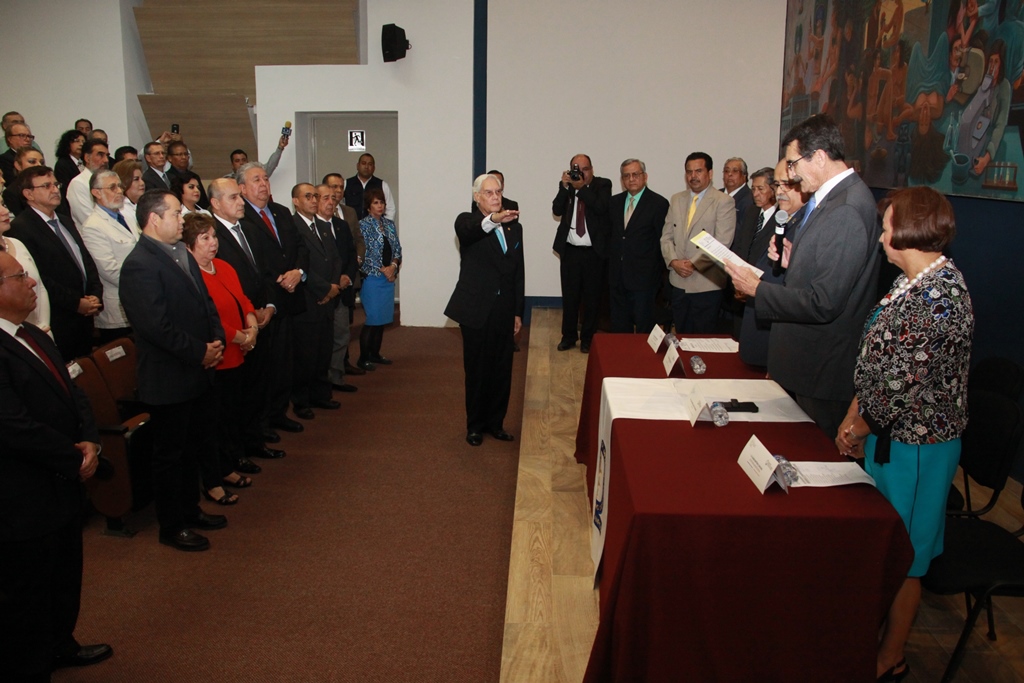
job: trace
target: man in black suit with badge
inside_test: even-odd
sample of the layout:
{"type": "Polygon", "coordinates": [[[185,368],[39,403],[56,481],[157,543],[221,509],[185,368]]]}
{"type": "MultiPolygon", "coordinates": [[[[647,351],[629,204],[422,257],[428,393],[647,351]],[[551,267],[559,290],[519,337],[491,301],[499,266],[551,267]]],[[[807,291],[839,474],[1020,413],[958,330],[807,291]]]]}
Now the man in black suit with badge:
{"type": "Polygon", "coordinates": [[[182,551],[208,550],[210,541],[192,529],[210,530],[225,527],[228,519],[221,515],[207,515],[199,508],[199,459],[205,451],[216,448],[215,399],[213,390],[215,367],[223,358],[224,334],[216,308],[207,291],[199,266],[181,241],[182,233],[181,204],[169,190],[150,190],[141,196],[136,213],[144,234],[122,265],[120,284],[121,301],[136,337],[138,397],[149,406],[154,444],[152,456],[154,490],[160,542],[182,551]]]}
{"type": "Polygon", "coordinates": [[[625,191],[612,197],[610,215],[611,228],[608,268],[612,332],[649,334],[655,323],[655,299],[664,269],[660,246],[661,235],[669,205],[668,200],[647,187],[646,165],[640,160],[630,158],[620,164],[621,181],[625,191]]]}
{"type": "Polygon", "coordinates": [[[286,415],[291,396],[293,377],[293,317],[305,311],[304,295],[300,289],[306,280],[309,256],[306,246],[298,236],[291,213],[283,206],[270,201],[270,182],[264,166],[258,162],[250,162],[240,167],[236,178],[245,202],[241,226],[255,254],[268,295],[267,305],[275,310],[261,336],[261,345],[267,350],[270,376],[268,401],[263,417],[268,426],[290,432],[302,432],[304,425],[286,415]]]}
{"type": "Polygon", "coordinates": [[[494,175],[483,174],[474,180],[473,191],[476,207],[473,212],[460,214],[454,225],[460,248],[461,262],[459,279],[444,314],[459,323],[463,338],[467,423],[467,442],[473,446],[481,446],[484,431],[502,441],[511,441],[515,438],[504,429],[503,424],[510,397],[514,338],[521,328],[524,309],[524,283],[523,230],[518,221],[518,210],[503,209],[501,183],[494,175]]]}
{"type": "Polygon", "coordinates": [[[51,307],[51,328],[55,342],[63,357],[69,360],[92,353],[93,319],[102,309],[102,286],[96,266],[71,218],[55,213],[61,202],[60,191],[52,170],[45,166],[33,166],[23,170],[19,177],[21,192],[27,207],[11,224],[10,236],[23,242],[30,252],[39,268],[41,278],[49,296],[51,307]]]}
{"type": "Polygon", "coordinates": [[[82,580],[82,510],[84,497],[81,482],[93,476],[98,462],[99,437],[87,398],[72,381],[55,346],[48,336],[25,320],[36,306],[35,283],[13,257],[0,251],[0,428],[5,442],[0,454],[0,543],[4,548],[0,567],[0,680],[48,683],[52,669],[93,664],[110,657],[112,649],[106,644],[81,646],[73,636],[79,612],[82,580]]]}
{"type": "Polygon", "coordinates": [[[606,258],[608,254],[609,221],[608,216],[612,185],[610,180],[594,176],[591,158],[584,154],[577,154],[570,160],[570,169],[562,173],[558,191],[552,205],[552,213],[559,221],[553,246],[560,259],[560,274],[563,310],[561,336],[557,349],[563,351],[575,347],[581,304],[583,309],[579,335],[582,353],[588,353],[593,335],[597,328],[606,258]]]}

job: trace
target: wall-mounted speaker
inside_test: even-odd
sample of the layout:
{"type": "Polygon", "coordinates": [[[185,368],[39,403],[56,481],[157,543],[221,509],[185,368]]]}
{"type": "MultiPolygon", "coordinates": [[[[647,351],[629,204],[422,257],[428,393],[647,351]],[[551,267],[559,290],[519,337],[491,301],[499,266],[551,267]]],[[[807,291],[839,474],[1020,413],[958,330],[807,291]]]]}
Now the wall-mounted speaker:
{"type": "Polygon", "coordinates": [[[411,44],[407,42],[406,34],[404,29],[394,24],[388,24],[382,26],[382,53],[384,62],[393,62],[406,57],[407,50],[411,49],[411,44]]]}

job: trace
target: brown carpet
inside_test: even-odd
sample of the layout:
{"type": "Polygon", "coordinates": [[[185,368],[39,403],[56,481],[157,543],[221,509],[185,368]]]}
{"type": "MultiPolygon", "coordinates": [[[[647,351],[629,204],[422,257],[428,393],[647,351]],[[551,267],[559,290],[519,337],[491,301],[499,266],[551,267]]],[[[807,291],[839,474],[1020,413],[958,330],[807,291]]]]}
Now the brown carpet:
{"type": "MultiPolygon", "coordinates": [[[[499,673],[519,441],[506,445],[487,436],[481,448],[466,445],[460,333],[456,328],[398,328],[386,330],[382,350],[395,364],[352,379],[359,392],[334,395],[343,404],[340,411],[319,410],[302,435],[282,434],[286,459],[260,462],[264,469],[236,506],[223,508],[203,500],[203,509],[229,515],[228,528],[207,533],[213,549],[202,553],[184,553],[159,545],[152,507],[129,518],[138,534],[129,540],[101,535],[102,519],[92,519],[85,531],[85,576],[81,614],[76,635],[82,643],[108,642],[115,648],[114,658],[93,667],[56,672],[54,681],[158,683],[192,681],[381,681],[497,682],[499,673]]],[[[513,396],[506,428],[519,436],[529,333],[524,328],[515,362],[513,396]]]]}

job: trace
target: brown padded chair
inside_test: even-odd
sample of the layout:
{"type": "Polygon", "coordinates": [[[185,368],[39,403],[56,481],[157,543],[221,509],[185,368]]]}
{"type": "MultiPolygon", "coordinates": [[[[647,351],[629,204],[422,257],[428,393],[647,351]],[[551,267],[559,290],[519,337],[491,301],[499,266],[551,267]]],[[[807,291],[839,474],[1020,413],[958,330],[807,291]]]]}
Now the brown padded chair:
{"type": "Polygon", "coordinates": [[[145,407],[138,401],[137,394],[136,367],[136,350],[131,338],[124,337],[113,341],[95,350],[91,357],[108,388],[110,394],[116,402],[121,419],[128,419],[132,416],[144,411],[145,407]]]}
{"type": "Polygon", "coordinates": [[[112,533],[124,534],[123,518],[133,507],[134,496],[130,460],[131,439],[149,419],[148,413],[142,413],[122,422],[117,404],[91,357],[82,357],[69,364],[69,370],[76,385],[83,390],[90,402],[98,429],[102,448],[100,465],[95,476],[85,482],[94,507],[107,518],[107,530],[112,533]]]}

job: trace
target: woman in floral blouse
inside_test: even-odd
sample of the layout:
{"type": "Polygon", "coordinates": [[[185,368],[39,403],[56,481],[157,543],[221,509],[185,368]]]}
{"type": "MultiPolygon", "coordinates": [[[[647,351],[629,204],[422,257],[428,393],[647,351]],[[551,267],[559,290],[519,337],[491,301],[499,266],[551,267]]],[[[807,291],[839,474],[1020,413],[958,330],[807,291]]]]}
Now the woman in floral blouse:
{"type": "Polygon", "coordinates": [[[946,499],[960,457],[960,436],[967,423],[966,389],[974,322],[971,302],[963,277],[943,252],[955,236],[954,214],[947,198],[927,187],[916,187],[898,190],[883,202],[883,232],[880,239],[888,260],[904,271],[867,320],[854,376],[855,396],[835,442],[842,454],[865,458],[865,468],[904,521],[916,554],[907,578],[889,610],[877,660],[879,680],[900,681],[909,671],[902,653],[920,601],[920,577],[926,573],[933,558],[942,553],[946,499]]]}
{"type": "Polygon", "coordinates": [[[402,259],[402,252],[394,223],[383,215],[386,208],[383,192],[378,189],[368,189],[363,196],[367,214],[360,222],[359,227],[366,246],[366,252],[361,268],[364,278],[360,295],[366,318],[360,336],[360,353],[357,366],[364,370],[374,370],[377,365],[390,365],[392,361],[380,355],[384,326],[394,321],[395,283],[402,259]]]}

